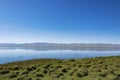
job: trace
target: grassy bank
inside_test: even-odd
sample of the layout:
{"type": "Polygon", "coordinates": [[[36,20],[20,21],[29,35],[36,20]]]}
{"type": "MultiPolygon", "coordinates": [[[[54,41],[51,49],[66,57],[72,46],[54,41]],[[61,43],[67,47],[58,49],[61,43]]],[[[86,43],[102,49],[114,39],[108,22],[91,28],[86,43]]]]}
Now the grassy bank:
{"type": "Polygon", "coordinates": [[[118,57],[103,57],[93,58],[87,59],[89,58],[84,59],[80,59],[62,60],[58,60],[46,59],[34,60],[18,62],[10,63],[2,65],[0,65],[0,80],[120,80],[120,56],[116,56],[118,57]]]}

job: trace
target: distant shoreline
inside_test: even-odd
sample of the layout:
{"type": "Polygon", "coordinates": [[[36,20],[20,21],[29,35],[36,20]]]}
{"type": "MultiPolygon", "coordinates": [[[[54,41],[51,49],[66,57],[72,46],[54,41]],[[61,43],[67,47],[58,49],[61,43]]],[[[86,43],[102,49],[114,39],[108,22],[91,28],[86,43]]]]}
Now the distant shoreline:
{"type": "Polygon", "coordinates": [[[0,43],[0,49],[24,49],[28,50],[26,49],[31,50],[83,50],[98,51],[115,51],[120,50],[120,44],[111,44],[97,43],[94,44],[90,43],[92,44],[78,43],[65,44],[61,43],[28,43],[20,44],[6,43],[0,43]]]}

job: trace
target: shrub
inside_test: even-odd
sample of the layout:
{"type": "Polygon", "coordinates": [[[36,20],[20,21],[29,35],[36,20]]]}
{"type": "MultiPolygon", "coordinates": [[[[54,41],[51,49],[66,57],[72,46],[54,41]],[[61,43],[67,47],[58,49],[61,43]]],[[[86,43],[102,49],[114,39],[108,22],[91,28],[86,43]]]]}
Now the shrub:
{"type": "Polygon", "coordinates": [[[35,70],[38,72],[41,70],[39,69],[35,70]]]}
{"type": "Polygon", "coordinates": [[[36,78],[36,80],[42,80],[40,78],[36,78]]]}
{"type": "Polygon", "coordinates": [[[13,74],[8,77],[10,78],[16,78],[18,76],[15,74],[13,74]]]}
{"type": "Polygon", "coordinates": [[[16,66],[12,69],[15,70],[19,70],[19,68],[20,67],[16,66]]]}
{"type": "Polygon", "coordinates": [[[46,74],[48,71],[47,70],[43,70],[43,74],[46,74]]]}
{"type": "Polygon", "coordinates": [[[65,74],[62,73],[60,73],[55,76],[58,78],[59,78],[65,74]]]}
{"type": "Polygon", "coordinates": [[[44,75],[42,74],[36,74],[36,77],[44,77],[44,75]]]}
{"type": "Polygon", "coordinates": [[[81,73],[79,72],[77,73],[76,74],[77,77],[82,77],[81,73]]]}
{"type": "Polygon", "coordinates": [[[25,78],[23,77],[18,77],[17,80],[25,80],[25,78]]]}
{"type": "Polygon", "coordinates": [[[107,79],[110,80],[120,80],[117,76],[111,74],[107,76],[107,79]]]}
{"type": "Polygon", "coordinates": [[[20,74],[24,75],[25,74],[29,74],[29,71],[27,70],[25,70],[20,74]]]}
{"type": "Polygon", "coordinates": [[[55,68],[62,68],[62,66],[58,66],[55,68]]]}
{"type": "Polygon", "coordinates": [[[62,69],[62,72],[65,73],[68,71],[66,69],[62,69]]]}
{"type": "Polygon", "coordinates": [[[7,70],[2,70],[1,72],[0,70],[0,74],[4,74],[2,75],[9,73],[9,71],[7,70]]]}
{"type": "Polygon", "coordinates": [[[98,74],[102,77],[106,77],[106,73],[104,72],[102,72],[98,74]]]}
{"type": "Polygon", "coordinates": [[[89,69],[91,72],[101,72],[101,69],[99,68],[93,68],[89,69]]]}
{"type": "Polygon", "coordinates": [[[33,69],[28,67],[27,69],[26,67],[26,70],[31,71],[33,71],[33,69]]]}
{"type": "Polygon", "coordinates": [[[58,61],[58,63],[62,63],[62,61],[58,61]]]}
{"type": "Polygon", "coordinates": [[[72,76],[77,70],[78,69],[73,69],[70,73],[69,71],[69,75],[72,76]]]}
{"type": "Polygon", "coordinates": [[[68,61],[73,62],[75,61],[75,59],[71,59],[68,61]]]}
{"type": "Polygon", "coordinates": [[[25,80],[32,80],[32,78],[28,78],[25,80]]]}
{"type": "Polygon", "coordinates": [[[38,68],[36,66],[32,66],[32,67],[30,68],[34,70],[38,68]]]}
{"type": "Polygon", "coordinates": [[[82,69],[82,71],[81,69],[79,73],[82,75],[80,76],[87,76],[88,74],[88,70],[86,69],[82,69]]]}
{"type": "Polygon", "coordinates": [[[115,75],[120,77],[120,70],[117,70],[113,72],[115,75]]]}
{"type": "Polygon", "coordinates": [[[47,66],[46,64],[44,68],[47,69],[51,66],[51,64],[47,64],[47,66]]]}
{"type": "Polygon", "coordinates": [[[2,68],[4,67],[0,67],[0,70],[4,69],[2,68]]]}

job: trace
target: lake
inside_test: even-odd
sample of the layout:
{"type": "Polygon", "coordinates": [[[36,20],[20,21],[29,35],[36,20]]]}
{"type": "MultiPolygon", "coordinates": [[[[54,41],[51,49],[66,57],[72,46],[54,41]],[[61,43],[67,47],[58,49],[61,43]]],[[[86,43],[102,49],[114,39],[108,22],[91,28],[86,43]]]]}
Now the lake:
{"type": "Polygon", "coordinates": [[[106,56],[116,56],[120,55],[120,51],[83,51],[75,50],[77,51],[73,50],[53,50],[39,51],[31,50],[17,49],[13,49],[9,50],[10,49],[6,50],[0,50],[0,64],[2,64],[10,62],[21,61],[25,60],[38,59],[46,58],[55,59],[66,59],[81,58],[89,58],[93,57],[106,56]]]}

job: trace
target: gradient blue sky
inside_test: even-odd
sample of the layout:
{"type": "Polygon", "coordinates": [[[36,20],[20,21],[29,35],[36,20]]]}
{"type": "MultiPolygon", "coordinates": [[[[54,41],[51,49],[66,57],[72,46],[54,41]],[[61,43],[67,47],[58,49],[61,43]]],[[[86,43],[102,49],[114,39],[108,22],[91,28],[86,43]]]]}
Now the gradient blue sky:
{"type": "Polygon", "coordinates": [[[120,43],[120,0],[0,0],[0,43],[21,43],[40,42],[44,42],[71,43],[120,43]]]}

